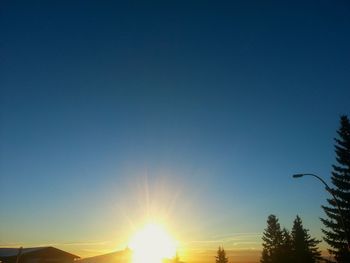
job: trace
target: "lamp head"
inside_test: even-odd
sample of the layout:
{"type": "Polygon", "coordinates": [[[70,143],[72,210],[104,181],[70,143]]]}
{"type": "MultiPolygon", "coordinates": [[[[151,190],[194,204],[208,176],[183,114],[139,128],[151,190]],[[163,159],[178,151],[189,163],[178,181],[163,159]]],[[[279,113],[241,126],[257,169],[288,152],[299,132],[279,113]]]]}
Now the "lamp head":
{"type": "Polygon", "coordinates": [[[304,176],[304,174],[295,174],[294,173],[293,178],[300,178],[304,176]]]}

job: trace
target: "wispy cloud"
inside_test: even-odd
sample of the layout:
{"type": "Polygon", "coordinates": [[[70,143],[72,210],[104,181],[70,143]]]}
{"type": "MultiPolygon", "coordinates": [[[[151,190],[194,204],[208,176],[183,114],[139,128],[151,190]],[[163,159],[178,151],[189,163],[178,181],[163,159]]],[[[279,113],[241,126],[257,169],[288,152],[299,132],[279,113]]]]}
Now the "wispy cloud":
{"type": "Polygon", "coordinates": [[[207,239],[196,240],[192,240],[186,243],[185,245],[189,250],[194,251],[202,251],[216,249],[216,247],[220,245],[224,245],[228,249],[240,250],[243,249],[255,249],[260,248],[261,240],[260,242],[261,233],[253,232],[235,232],[237,233],[232,233],[220,235],[216,235],[211,237],[207,239]]]}
{"type": "Polygon", "coordinates": [[[52,245],[63,246],[103,246],[107,245],[111,243],[111,241],[93,241],[89,242],[72,242],[56,243],[52,245]]]}
{"type": "Polygon", "coordinates": [[[222,239],[236,237],[259,237],[263,234],[260,232],[232,232],[227,234],[217,235],[213,236],[213,238],[222,239]]]}

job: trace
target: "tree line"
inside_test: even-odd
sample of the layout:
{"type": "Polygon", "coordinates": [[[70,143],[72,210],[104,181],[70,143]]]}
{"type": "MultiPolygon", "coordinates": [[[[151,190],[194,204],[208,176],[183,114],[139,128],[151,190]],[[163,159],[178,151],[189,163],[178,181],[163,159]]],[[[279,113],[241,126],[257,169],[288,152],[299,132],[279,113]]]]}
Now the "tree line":
{"type": "MultiPolygon", "coordinates": [[[[329,246],[328,252],[333,256],[333,260],[328,260],[322,259],[318,245],[321,241],[311,237],[307,229],[303,227],[302,221],[300,217],[296,215],[291,231],[281,227],[278,218],[274,215],[270,215],[267,220],[267,227],[263,234],[263,248],[260,260],[260,263],[314,263],[322,261],[341,263],[350,263],[350,122],[348,116],[344,115],[340,117],[340,124],[335,141],[335,148],[336,162],[332,167],[331,178],[330,176],[332,186],[325,189],[331,194],[327,200],[327,205],[321,206],[326,215],[321,220],[324,226],[322,229],[323,239],[329,246]]],[[[219,247],[215,259],[215,263],[228,263],[228,259],[225,251],[223,247],[219,247]]]]}
{"type": "Polygon", "coordinates": [[[302,263],[313,263],[318,262],[321,258],[321,254],[317,246],[321,241],[311,237],[307,229],[304,228],[300,217],[296,215],[291,232],[285,228],[281,228],[278,218],[274,215],[270,215],[267,220],[267,227],[263,234],[263,249],[260,263],[291,263],[295,262],[302,263]]]}
{"type": "MultiPolygon", "coordinates": [[[[308,229],[304,228],[300,217],[296,215],[291,231],[285,228],[281,228],[278,218],[274,215],[270,215],[267,220],[267,227],[263,234],[263,248],[260,263],[316,263],[322,260],[321,253],[317,245],[322,241],[320,241],[311,237],[308,229]]],[[[228,263],[229,261],[224,249],[221,245],[217,250],[217,254],[215,258],[215,263],[228,263]]]]}
{"type": "MultiPolygon", "coordinates": [[[[329,246],[328,252],[333,256],[334,260],[323,260],[329,262],[346,263],[350,263],[350,122],[348,117],[344,115],[340,117],[340,126],[337,132],[337,136],[335,139],[335,146],[336,162],[332,167],[331,179],[332,187],[326,188],[330,195],[327,201],[328,205],[321,206],[325,213],[325,217],[320,219],[324,226],[322,230],[324,235],[323,239],[329,246]]],[[[295,220],[291,233],[286,229],[281,229],[278,219],[275,215],[269,215],[267,222],[267,227],[263,235],[263,248],[260,263],[290,263],[294,262],[303,263],[314,263],[321,260],[321,255],[317,245],[320,241],[313,238],[308,234],[308,230],[303,228],[302,221],[298,215],[295,220]]]]}

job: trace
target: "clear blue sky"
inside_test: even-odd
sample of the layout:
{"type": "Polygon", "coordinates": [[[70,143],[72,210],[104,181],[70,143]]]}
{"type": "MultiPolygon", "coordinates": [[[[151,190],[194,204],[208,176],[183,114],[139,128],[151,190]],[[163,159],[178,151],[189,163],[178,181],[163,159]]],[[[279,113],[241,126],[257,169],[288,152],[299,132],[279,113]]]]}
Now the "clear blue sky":
{"type": "Polygon", "coordinates": [[[94,244],[102,251],[123,245],[132,228],[127,223],[137,226],[148,216],[162,217],[187,245],[210,242],[217,248],[215,240],[226,245],[227,249],[246,248],[243,241],[238,245],[230,239],[244,233],[255,237],[246,241],[250,248],[259,248],[267,216],[271,213],[278,215],[282,225],[290,228],[295,215],[299,214],[314,235],[321,238],[319,217],[324,215],[320,207],[327,196],[321,185],[309,178],[293,180],[290,175],[296,172],[314,172],[328,180],[334,158],[333,141],[341,114],[350,114],[350,4],[346,1],[234,1],[154,1],[150,2],[132,1],[49,1],[2,1],[0,5],[0,118],[0,217],[0,245],[76,244],[75,250],[82,254],[90,252],[84,245],[94,244]]]}

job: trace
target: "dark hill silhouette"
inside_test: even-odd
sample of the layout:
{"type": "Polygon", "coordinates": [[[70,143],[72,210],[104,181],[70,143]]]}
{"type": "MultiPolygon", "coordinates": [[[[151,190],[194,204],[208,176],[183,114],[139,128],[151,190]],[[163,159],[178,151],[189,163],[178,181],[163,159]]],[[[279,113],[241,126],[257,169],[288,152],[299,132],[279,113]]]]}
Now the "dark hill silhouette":
{"type": "MultiPolygon", "coordinates": [[[[78,263],[132,263],[132,251],[128,248],[125,249],[125,250],[113,252],[106,254],[86,258],[75,261],[78,263]]],[[[175,259],[165,259],[164,258],[163,263],[173,263],[175,259]]],[[[183,261],[179,261],[175,263],[184,263],[183,261]]]]}
{"type": "Polygon", "coordinates": [[[75,262],[84,263],[131,263],[132,261],[132,254],[131,250],[127,248],[127,249],[110,253],[92,257],[82,259],[75,262]]]}

